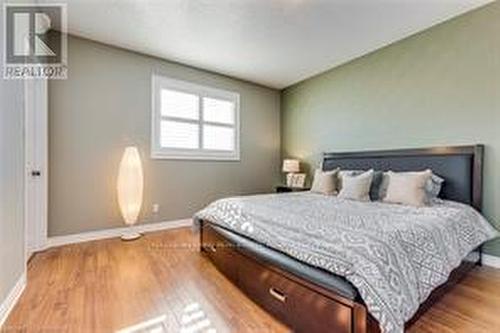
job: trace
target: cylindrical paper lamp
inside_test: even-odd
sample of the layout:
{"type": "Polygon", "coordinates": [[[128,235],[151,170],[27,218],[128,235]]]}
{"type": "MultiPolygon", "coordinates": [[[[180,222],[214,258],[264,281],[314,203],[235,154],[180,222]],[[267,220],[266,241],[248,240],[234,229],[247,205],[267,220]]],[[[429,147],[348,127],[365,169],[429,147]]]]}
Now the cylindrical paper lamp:
{"type": "MultiPolygon", "coordinates": [[[[143,197],[143,171],[140,156],[137,147],[133,146],[129,146],[125,150],[120,164],[117,185],[118,202],[122,216],[126,225],[133,226],[136,222],[141,209],[143,197]]],[[[122,240],[132,240],[141,237],[140,233],[130,230],[122,235],[122,240]]]]}

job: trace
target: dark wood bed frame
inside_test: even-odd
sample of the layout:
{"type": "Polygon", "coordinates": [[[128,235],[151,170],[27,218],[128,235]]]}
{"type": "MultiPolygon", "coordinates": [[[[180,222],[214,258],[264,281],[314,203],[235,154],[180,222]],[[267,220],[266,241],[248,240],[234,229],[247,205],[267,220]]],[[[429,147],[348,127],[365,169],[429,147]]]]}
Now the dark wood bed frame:
{"type": "MultiPolygon", "coordinates": [[[[270,262],[263,260],[245,249],[236,245],[219,233],[206,221],[201,221],[200,236],[201,252],[208,256],[218,269],[250,298],[288,326],[295,332],[374,333],[380,333],[378,322],[370,315],[361,299],[351,300],[289,272],[270,262]]],[[[472,159],[472,194],[471,205],[480,211],[482,206],[482,193],[483,145],[470,146],[411,149],[370,152],[328,153],[325,158],[333,155],[357,158],[378,156],[382,157],[395,156],[470,155],[472,159]]],[[[480,249],[474,260],[464,262],[452,272],[447,282],[433,291],[405,327],[410,326],[438,300],[470,271],[476,265],[480,264],[480,249]]]]}

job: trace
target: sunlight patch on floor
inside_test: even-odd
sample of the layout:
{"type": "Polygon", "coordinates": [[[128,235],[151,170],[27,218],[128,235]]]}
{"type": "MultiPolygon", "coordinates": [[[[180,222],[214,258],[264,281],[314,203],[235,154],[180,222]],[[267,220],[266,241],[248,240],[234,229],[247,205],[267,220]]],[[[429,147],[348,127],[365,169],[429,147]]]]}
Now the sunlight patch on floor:
{"type": "Polygon", "coordinates": [[[184,308],[183,313],[181,320],[182,326],[180,332],[183,333],[194,333],[201,332],[212,333],[216,333],[216,329],[212,327],[211,322],[207,317],[205,313],[198,303],[195,302],[188,305],[184,308]]]}
{"type": "Polygon", "coordinates": [[[145,321],[135,325],[127,327],[116,332],[117,333],[162,333],[167,332],[167,328],[165,324],[166,319],[166,315],[164,315],[145,321]]]}
{"type": "MultiPolygon", "coordinates": [[[[203,310],[197,302],[193,302],[184,308],[181,318],[181,326],[179,332],[182,333],[217,333],[216,329],[212,327],[212,324],[203,310]]],[[[166,315],[164,315],[121,329],[115,333],[171,333],[167,328],[166,315]]]]}

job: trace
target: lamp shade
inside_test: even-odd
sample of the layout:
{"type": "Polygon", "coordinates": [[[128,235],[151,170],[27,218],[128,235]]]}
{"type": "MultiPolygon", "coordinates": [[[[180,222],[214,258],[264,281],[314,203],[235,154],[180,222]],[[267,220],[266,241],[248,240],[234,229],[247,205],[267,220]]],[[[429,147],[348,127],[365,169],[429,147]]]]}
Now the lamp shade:
{"type": "Polygon", "coordinates": [[[299,160],[293,159],[286,159],[283,161],[283,165],[282,170],[284,172],[291,173],[295,173],[300,171],[300,169],[299,160]]]}
{"type": "Polygon", "coordinates": [[[124,220],[127,225],[133,225],[136,221],[141,209],[143,198],[143,171],[140,156],[137,147],[130,146],[125,149],[122,159],[120,163],[117,184],[117,190],[119,207],[124,220]]]}

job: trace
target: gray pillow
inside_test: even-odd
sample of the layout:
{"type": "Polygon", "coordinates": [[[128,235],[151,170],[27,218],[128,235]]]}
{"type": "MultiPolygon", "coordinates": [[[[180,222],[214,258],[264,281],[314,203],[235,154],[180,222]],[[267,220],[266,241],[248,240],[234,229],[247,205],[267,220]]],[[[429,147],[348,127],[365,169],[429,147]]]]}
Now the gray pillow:
{"type": "Polygon", "coordinates": [[[428,199],[434,199],[438,197],[443,185],[445,180],[442,178],[438,176],[433,173],[431,177],[430,181],[427,182],[426,187],[426,192],[428,199]]]}
{"type": "Polygon", "coordinates": [[[385,174],[381,171],[374,171],[370,190],[370,197],[372,201],[376,201],[380,200],[379,194],[380,192],[380,188],[382,184],[383,178],[383,174],[385,174]]]}

